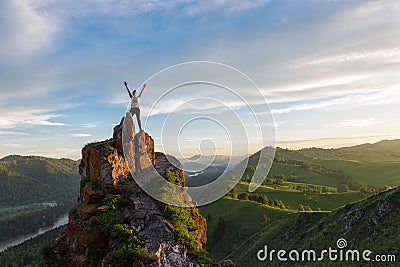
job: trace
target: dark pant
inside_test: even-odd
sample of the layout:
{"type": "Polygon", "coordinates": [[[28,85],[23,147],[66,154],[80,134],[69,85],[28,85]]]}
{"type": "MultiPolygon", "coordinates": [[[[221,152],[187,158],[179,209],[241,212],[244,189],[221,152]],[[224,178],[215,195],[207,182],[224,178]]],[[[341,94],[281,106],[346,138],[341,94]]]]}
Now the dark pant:
{"type": "Polygon", "coordinates": [[[141,131],[142,129],[141,125],[140,112],[140,108],[131,108],[130,112],[131,112],[133,118],[133,115],[137,115],[136,116],[138,122],[138,125],[141,131]]]}

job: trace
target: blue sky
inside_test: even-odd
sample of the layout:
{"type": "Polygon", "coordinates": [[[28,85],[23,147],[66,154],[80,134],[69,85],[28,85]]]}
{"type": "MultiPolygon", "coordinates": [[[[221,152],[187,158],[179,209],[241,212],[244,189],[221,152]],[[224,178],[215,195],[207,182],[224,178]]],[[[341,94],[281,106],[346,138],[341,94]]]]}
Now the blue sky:
{"type": "MultiPolygon", "coordinates": [[[[171,65],[194,60],[214,61],[232,66],[248,75],[258,86],[270,105],[276,128],[276,142],[278,146],[295,148],[315,146],[334,147],[399,138],[400,122],[399,114],[400,94],[400,3],[396,1],[273,1],[220,0],[206,1],[179,0],[175,1],[109,0],[76,1],[32,0],[19,1],[3,0],[0,4],[0,155],[16,154],[79,158],[81,146],[89,142],[109,138],[112,134],[112,128],[124,114],[129,101],[122,84],[122,80],[129,80],[131,87],[138,87],[153,74],[171,65]]],[[[200,144],[214,143],[218,153],[227,153],[223,131],[205,123],[185,132],[181,146],[187,155],[196,154],[200,144]]],[[[146,110],[163,92],[149,85],[143,96],[142,108],[146,110]]],[[[248,87],[237,88],[239,93],[249,96],[250,105],[259,105],[258,98],[248,87]]],[[[152,116],[154,122],[145,129],[151,133],[160,131],[162,113],[152,116]]],[[[221,107],[194,105],[193,110],[199,107],[197,114],[216,114],[221,107]]],[[[193,90],[175,96],[176,102],[181,103],[193,95],[193,90]]],[[[250,153],[262,147],[250,137],[250,153]]],[[[237,112],[245,112],[239,104],[237,112]]],[[[161,140],[156,138],[159,147],[161,140]]]]}

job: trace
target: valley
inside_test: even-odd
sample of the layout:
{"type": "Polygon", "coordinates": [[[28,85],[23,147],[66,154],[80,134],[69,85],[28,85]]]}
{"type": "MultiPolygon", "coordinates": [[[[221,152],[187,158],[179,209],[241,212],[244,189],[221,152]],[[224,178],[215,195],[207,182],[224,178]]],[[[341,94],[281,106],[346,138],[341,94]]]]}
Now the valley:
{"type": "MultiPolygon", "coordinates": [[[[307,248],[310,243],[316,249],[335,244],[336,239],[346,235],[352,247],[365,248],[369,247],[382,254],[380,246],[398,255],[398,251],[393,250],[395,240],[389,236],[399,236],[399,211],[400,159],[398,151],[400,140],[395,140],[338,149],[325,149],[315,148],[292,150],[278,148],[272,167],[263,184],[253,193],[248,192],[249,182],[259,160],[259,153],[250,155],[247,167],[238,184],[223,198],[215,202],[199,208],[200,213],[207,219],[207,240],[206,248],[211,258],[217,263],[230,258],[240,267],[249,264],[264,267],[265,263],[258,261],[255,255],[265,244],[274,245],[274,249],[285,248],[307,248]],[[383,203],[389,203],[388,208],[379,213],[383,203]]],[[[79,180],[77,176],[78,162],[63,159],[57,160],[38,157],[27,157],[12,156],[0,160],[1,180],[8,181],[0,205],[0,222],[4,240],[17,237],[53,223],[58,216],[67,212],[76,199],[79,185],[79,180]],[[22,181],[27,181],[30,188],[23,194],[17,190],[24,187],[22,181]]],[[[225,157],[219,157],[206,169],[204,163],[187,164],[189,170],[185,170],[188,186],[199,186],[215,179],[226,169],[227,163],[225,157]]],[[[0,260],[35,247],[36,261],[40,254],[40,247],[46,244],[41,237],[30,240],[30,245],[20,245],[0,254],[0,260]]],[[[274,262],[272,266],[278,266],[280,262],[274,262]]]]}
{"type": "MultiPolygon", "coordinates": [[[[366,199],[373,198],[376,193],[382,192],[383,197],[390,188],[397,188],[400,184],[400,162],[398,146],[400,140],[393,140],[347,148],[333,149],[324,149],[314,148],[297,150],[277,149],[275,159],[270,172],[262,185],[253,193],[247,192],[250,178],[259,159],[259,153],[250,156],[248,165],[240,183],[224,198],[200,208],[201,213],[208,219],[208,239],[207,248],[211,255],[218,261],[229,258],[235,259],[240,263],[248,262],[249,258],[253,257],[252,263],[256,266],[264,266],[259,262],[255,261],[255,247],[251,253],[248,245],[257,241],[262,249],[261,243],[266,241],[262,233],[268,233],[268,240],[275,240],[270,236],[273,232],[282,231],[294,223],[302,216],[310,216],[309,227],[327,216],[333,220],[334,216],[329,214],[340,212],[347,205],[357,205],[366,199]],[[269,218],[265,224],[265,216],[269,218]],[[243,253],[244,249],[249,254],[243,253]]],[[[395,226],[391,223],[390,228],[395,226]]]]}

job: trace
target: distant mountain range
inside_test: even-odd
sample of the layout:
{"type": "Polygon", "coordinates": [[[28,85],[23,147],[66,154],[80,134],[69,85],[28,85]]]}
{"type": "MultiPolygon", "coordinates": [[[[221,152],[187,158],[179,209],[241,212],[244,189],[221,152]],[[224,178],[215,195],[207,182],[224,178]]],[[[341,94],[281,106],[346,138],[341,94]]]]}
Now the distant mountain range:
{"type": "Polygon", "coordinates": [[[179,159],[185,171],[194,172],[199,171],[211,166],[215,167],[216,166],[225,166],[225,167],[229,164],[232,166],[234,166],[242,160],[248,156],[237,156],[215,155],[195,155],[189,158],[183,158],[179,159]]]}
{"type": "MultiPolygon", "coordinates": [[[[372,144],[368,143],[354,146],[333,149],[315,148],[315,147],[296,150],[277,148],[276,153],[275,161],[270,172],[269,176],[279,177],[283,174],[288,178],[291,176],[298,178],[297,182],[303,182],[314,183],[331,186],[339,186],[343,181],[335,181],[332,177],[318,178],[325,175],[311,170],[298,170],[301,163],[307,164],[311,164],[315,167],[321,166],[327,168],[326,172],[337,170],[347,173],[348,180],[347,182],[350,187],[357,187],[361,185],[372,185],[376,186],[391,185],[398,185],[400,178],[400,161],[400,139],[395,140],[385,140],[372,144]],[[292,163],[287,162],[283,164],[280,159],[285,159],[291,161],[292,163]],[[380,174],[383,177],[375,177],[380,174]]],[[[231,157],[222,155],[211,156],[197,155],[190,158],[181,160],[185,171],[188,177],[188,184],[192,186],[197,186],[211,182],[220,176],[224,171],[229,161],[234,166],[248,157],[248,168],[255,168],[259,161],[259,151],[252,155],[246,156],[231,157]]],[[[245,174],[252,176],[252,172],[246,172],[245,174]]]]}

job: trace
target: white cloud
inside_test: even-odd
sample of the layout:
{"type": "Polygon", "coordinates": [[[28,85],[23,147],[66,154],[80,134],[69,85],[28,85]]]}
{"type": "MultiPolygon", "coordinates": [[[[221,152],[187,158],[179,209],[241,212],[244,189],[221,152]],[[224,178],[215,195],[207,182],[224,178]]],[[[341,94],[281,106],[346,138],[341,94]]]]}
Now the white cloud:
{"type": "Polygon", "coordinates": [[[2,0],[0,3],[0,24],[2,25],[0,28],[0,35],[2,38],[0,45],[0,56],[3,60],[7,58],[22,58],[38,51],[42,51],[50,46],[59,26],[57,19],[48,13],[39,13],[34,7],[30,1],[24,1],[2,0]]]}
{"type": "Polygon", "coordinates": [[[133,14],[155,11],[164,11],[168,12],[173,10],[176,8],[183,8],[185,12],[180,12],[180,14],[190,15],[194,15],[211,11],[216,11],[241,12],[264,5],[269,0],[211,0],[205,1],[183,0],[154,0],[150,1],[146,0],[123,0],[119,1],[111,0],[74,1],[62,0],[55,1],[51,0],[31,0],[32,5],[38,8],[55,12],[62,16],[87,16],[95,14],[111,14],[116,17],[126,16],[133,14]]]}
{"type": "Polygon", "coordinates": [[[94,122],[90,123],[85,123],[81,125],[83,128],[94,128],[100,125],[102,123],[97,122],[94,122]]]}
{"type": "Polygon", "coordinates": [[[321,64],[346,63],[351,63],[357,61],[371,61],[375,64],[378,62],[400,62],[400,47],[391,48],[374,50],[357,51],[349,53],[340,54],[324,56],[313,56],[300,59],[292,61],[287,64],[287,68],[291,69],[296,68],[321,64]]]}
{"type": "Polygon", "coordinates": [[[12,131],[0,131],[0,135],[7,136],[17,136],[26,135],[28,134],[24,132],[12,131]]]}
{"type": "Polygon", "coordinates": [[[0,121],[0,129],[8,129],[16,127],[39,126],[65,126],[66,124],[59,122],[50,121],[53,119],[63,116],[59,114],[50,113],[53,111],[49,110],[36,108],[14,108],[12,109],[0,109],[1,114],[0,121]]]}
{"type": "Polygon", "coordinates": [[[400,103],[400,83],[387,88],[381,90],[365,93],[367,94],[351,94],[341,97],[328,100],[324,100],[308,103],[299,104],[290,106],[285,108],[279,108],[271,109],[272,114],[286,114],[295,111],[304,111],[316,109],[324,109],[328,108],[335,109],[342,109],[344,108],[349,109],[362,106],[374,105],[378,105],[390,103],[400,103]]]}
{"type": "Polygon", "coordinates": [[[267,95],[272,92],[278,92],[284,94],[291,92],[297,93],[299,92],[324,88],[329,88],[341,86],[348,86],[349,84],[353,84],[364,80],[369,77],[369,75],[363,74],[345,74],[347,75],[342,74],[342,75],[315,76],[301,79],[302,80],[293,81],[274,87],[262,90],[263,93],[267,95]]]}
{"type": "Polygon", "coordinates": [[[90,137],[93,135],[86,133],[80,133],[76,134],[68,134],[69,137],[90,137]]]}
{"type": "Polygon", "coordinates": [[[186,114],[219,114],[225,111],[232,110],[248,105],[244,102],[242,102],[231,100],[218,98],[217,96],[213,97],[214,98],[203,96],[195,97],[183,96],[178,98],[173,98],[163,99],[159,102],[154,107],[144,106],[142,107],[143,111],[143,114],[148,114],[151,116],[162,114],[169,114],[173,113],[186,114]]]}
{"type": "Polygon", "coordinates": [[[35,147],[36,145],[19,144],[17,143],[3,143],[5,144],[0,144],[0,147],[5,148],[19,149],[23,149],[29,147],[35,147]]]}
{"type": "Polygon", "coordinates": [[[203,13],[214,10],[219,10],[233,12],[240,12],[255,8],[265,4],[269,1],[267,0],[213,0],[209,1],[193,1],[185,7],[185,13],[191,15],[195,15],[201,13],[203,13]]]}
{"type": "Polygon", "coordinates": [[[361,128],[365,127],[381,125],[385,123],[386,122],[379,122],[374,118],[368,118],[364,119],[349,119],[337,122],[327,125],[326,126],[326,127],[331,128],[361,128]]]}

